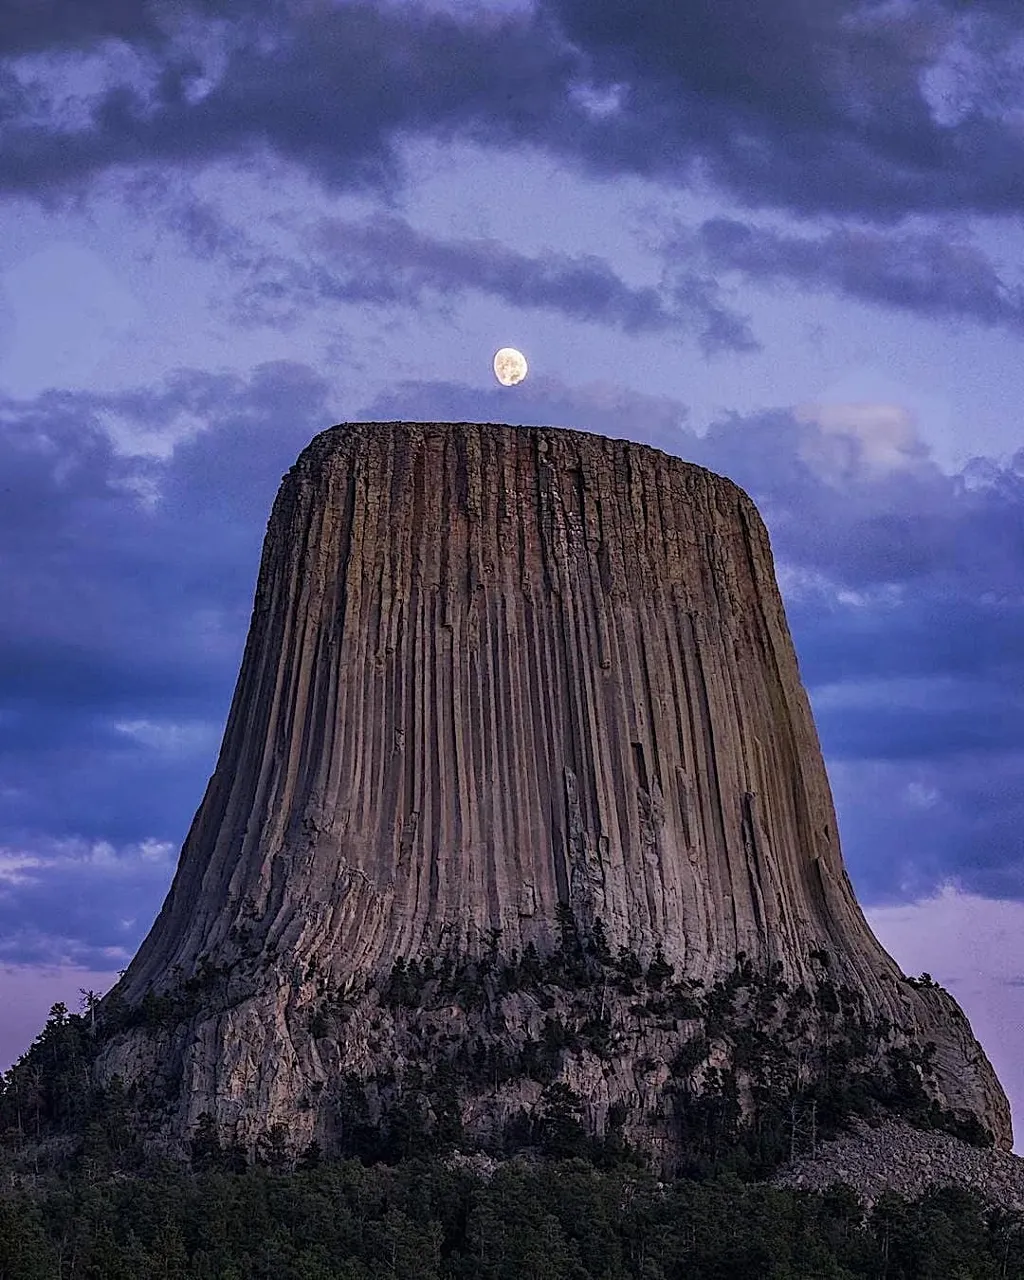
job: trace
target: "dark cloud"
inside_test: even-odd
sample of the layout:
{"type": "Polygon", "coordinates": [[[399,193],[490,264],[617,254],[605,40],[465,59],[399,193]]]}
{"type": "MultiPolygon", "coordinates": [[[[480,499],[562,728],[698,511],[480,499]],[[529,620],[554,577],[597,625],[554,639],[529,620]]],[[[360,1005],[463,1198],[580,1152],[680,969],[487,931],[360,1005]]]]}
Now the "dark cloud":
{"type": "Polygon", "coordinates": [[[986,898],[1024,899],[1024,865],[1020,837],[1024,811],[1019,779],[1024,762],[1024,751],[962,753],[945,759],[918,761],[841,760],[830,758],[825,744],[844,852],[860,897],[868,903],[902,901],[931,897],[940,885],[952,882],[986,898]]]}
{"type": "Polygon", "coordinates": [[[945,582],[970,582],[975,597],[1003,598],[1018,592],[1024,564],[1024,449],[1004,465],[978,459],[958,475],[947,475],[931,460],[906,413],[896,406],[856,404],[810,407],[796,415],[780,412],[745,418],[736,414],[715,424],[696,446],[698,459],[733,476],[768,508],[777,549],[786,560],[820,572],[836,583],[857,589],[888,583],[941,586],[945,582]]]}
{"type": "Polygon", "coordinates": [[[883,685],[888,705],[880,705],[874,696],[859,708],[855,686],[834,710],[825,697],[818,702],[819,727],[832,759],[916,760],[935,761],[947,755],[995,754],[1024,749],[1024,736],[1020,723],[1021,706],[1008,699],[1005,684],[977,685],[967,678],[952,690],[937,685],[930,705],[900,705],[902,686],[893,679],[883,685]],[[950,696],[956,696],[961,704],[950,707],[944,704],[950,696]]]}
{"type": "Polygon", "coordinates": [[[949,233],[886,232],[862,228],[845,228],[814,236],[794,235],[749,225],[727,217],[705,221],[694,233],[683,231],[666,246],[669,256],[692,252],[708,269],[735,271],[754,282],[780,282],[833,292],[853,299],[894,308],[933,319],[965,319],[989,326],[1002,326],[1018,332],[1024,329],[1024,286],[1006,282],[985,253],[969,241],[951,239],[949,233]]]}
{"type": "Polygon", "coordinates": [[[114,394],[48,393],[31,402],[5,401],[0,439],[4,496],[0,509],[4,609],[0,630],[5,645],[16,646],[15,669],[30,676],[33,655],[54,644],[63,661],[55,669],[67,696],[78,669],[83,691],[111,679],[119,689],[136,677],[175,697],[168,672],[195,654],[209,655],[211,637],[175,622],[182,599],[223,609],[222,576],[252,553],[276,486],[275,465],[286,470],[313,420],[323,422],[323,384],[296,365],[276,365],[260,369],[248,384],[231,377],[184,373],[172,377],[160,390],[114,394]],[[153,436],[168,430],[182,413],[210,425],[193,440],[178,445],[169,463],[116,455],[102,424],[108,417],[153,436]],[[155,609],[165,624],[156,630],[163,642],[132,649],[142,633],[149,639],[155,609]],[[159,501],[149,510],[146,499],[151,485],[158,487],[159,501]],[[107,666],[96,666],[104,654],[112,655],[107,666]],[[76,659],[87,636],[87,651],[76,659]]]}
{"type": "Polygon", "coordinates": [[[30,53],[66,47],[87,47],[106,39],[116,38],[129,41],[154,39],[159,33],[159,28],[153,17],[152,6],[141,0],[100,0],[84,4],[76,0],[6,0],[0,11],[0,52],[5,55],[30,53]]]}
{"type": "MultiPolygon", "coordinates": [[[[789,615],[793,632],[801,638],[802,669],[807,683],[820,685],[863,679],[899,681],[921,675],[941,675],[968,682],[976,678],[993,681],[1004,690],[1020,687],[1024,674],[1020,668],[1019,639],[1023,607],[1016,596],[988,604],[969,591],[970,573],[954,576],[946,575],[943,584],[917,585],[910,594],[848,595],[849,603],[836,602],[837,588],[832,580],[824,591],[808,596],[795,587],[790,590],[789,615]]],[[[930,746],[935,753],[955,749],[955,740],[937,735],[930,746]]],[[[885,752],[880,739],[878,752],[885,752]]]]}
{"type": "Polygon", "coordinates": [[[521,306],[556,309],[573,318],[610,324],[627,332],[660,331],[676,326],[679,318],[668,311],[656,288],[627,286],[605,261],[590,255],[543,254],[535,257],[520,254],[491,239],[446,241],[422,235],[403,220],[393,216],[371,219],[359,224],[337,221],[326,222],[319,231],[322,248],[333,272],[333,287],[344,301],[420,303],[428,292],[451,296],[470,288],[521,306]]]}
{"type": "Polygon", "coordinates": [[[544,7],[582,55],[596,93],[616,91],[622,106],[577,138],[579,150],[595,168],[635,171],[675,181],[697,169],[750,205],[784,207],[803,213],[832,211],[892,219],[910,211],[1010,211],[1019,208],[1024,190],[1024,141],[1006,109],[1024,97],[1004,26],[994,21],[953,24],[946,6],[930,2],[897,9],[863,0],[786,0],[767,9],[757,0],[647,0],[639,12],[610,0],[546,0],[544,7]],[[960,117],[940,124],[922,86],[927,73],[963,47],[977,56],[989,72],[960,117]]]}
{"type": "Polygon", "coordinates": [[[100,93],[94,100],[91,125],[72,134],[55,127],[12,121],[0,140],[0,185],[10,191],[29,191],[86,179],[112,166],[134,166],[155,161],[192,165],[227,156],[253,165],[265,152],[300,166],[330,189],[393,185],[397,176],[395,142],[400,133],[473,136],[507,145],[538,142],[569,113],[565,91],[573,59],[571,53],[532,17],[514,16],[463,21],[411,7],[357,3],[341,5],[275,6],[269,21],[231,24],[225,67],[205,97],[187,92],[197,73],[194,56],[168,46],[150,57],[156,83],[146,89],[128,82],[100,93]]]}
{"type": "Polygon", "coordinates": [[[241,0],[236,4],[223,0],[175,0],[172,5],[153,0],[50,0],[6,0],[0,11],[0,56],[24,55],[56,50],[88,50],[106,41],[117,40],[128,44],[163,45],[183,19],[227,17],[243,20],[269,15],[275,9],[275,0],[241,0]]]}
{"type": "Polygon", "coordinates": [[[844,413],[771,414],[723,420],[692,445],[694,459],[734,477],[759,504],[771,531],[790,623],[836,793],[846,853],[859,891],[871,899],[927,894],[946,879],[957,879],[967,890],[999,896],[1024,896],[1024,850],[1019,839],[1024,808],[1017,779],[1024,756],[1024,655],[1020,645],[1024,611],[1024,450],[1004,464],[977,458],[956,476],[938,469],[898,413],[847,405],[844,413]]]}
{"type": "MultiPolygon", "coordinates": [[[[407,4],[239,5],[232,13],[226,67],[204,97],[194,91],[200,75],[192,42],[173,34],[153,43],[147,11],[102,7],[96,18],[76,18],[69,0],[52,28],[54,49],[96,26],[121,32],[150,63],[150,87],[128,82],[97,93],[90,126],[71,133],[32,117],[11,117],[0,142],[0,172],[5,190],[35,192],[88,179],[104,169],[155,162],[194,165],[225,156],[250,165],[269,154],[299,166],[330,189],[372,186],[394,189],[400,177],[395,144],[410,137],[459,138],[497,147],[541,147],[599,174],[635,173],[676,184],[709,179],[750,205],[895,219],[909,212],[1016,213],[1024,197],[1024,141],[1012,118],[1024,95],[1010,40],[1021,24],[1009,6],[957,16],[938,0],[897,9],[867,0],[781,0],[767,12],[759,0],[654,0],[626,9],[616,0],[543,0],[530,12],[499,15],[480,8],[458,18],[407,4]],[[929,76],[949,80],[959,59],[975,65],[947,114],[925,92],[929,76]]],[[[43,28],[25,5],[11,22],[39,45],[43,28]]],[[[222,6],[210,3],[197,11],[218,15],[222,6]]]]}
{"type": "MultiPolygon", "coordinates": [[[[1004,464],[979,459],[954,476],[944,473],[927,457],[897,412],[887,418],[880,407],[852,405],[836,417],[820,411],[826,427],[805,411],[802,420],[784,413],[727,419],[693,445],[696,459],[731,475],[751,493],[767,517],[777,558],[784,565],[791,625],[799,639],[805,679],[812,685],[943,677],[958,681],[960,705],[935,708],[931,744],[915,712],[899,721],[893,713],[900,704],[865,712],[879,728],[877,754],[907,755],[920,747],[931,755],[958,749],[956,743],[1015,740],[1005,691],[1024,688],[1024,658],[1018,641],[1024,617],[1024,450],[1004,464]],[[975,720],[987,719],[987,727],[969,724],[972,708],[975,720]]],[[[848,709],[834,743],[847,753],[868,754],[867,746],[848,709]]]]}
{"type": "MultiPolygon", "coordinates": [[[[154,391],[121,394],[49,393],[33,401],[0,403],[0,599],[0,724],[0,888],[4,850],[43,858],[44,867],[4,893],[21,932],[9,933],[0,901],[0,934],[23,939],[53,934],[56,907],[64,900],[46,869],[54,841],[62,845],[53,876],[78,883],[75,866],[98,841],[133,850],[150,840],[178,845],[212,768],[244,640],[263,530],[280,477],[312,434],[330,421],[322,382],[301,366],[280,364],[259,368],[249,381],[182,372],[154,391]],[[111,416],[150,434],[170,430],[181,412],[201,420],[207,429],[176,447],[166,462],[118,456],[102,425],[111,416]]],[[[98,890],[87,909],[107,918],[142,915],[134,937],[145,931],[151,912],[131,907],[137,887],[128,872],[111,880],[109,901],[98,890]]],[[[151,905],[156,906],[167,876],[146,864],[151,905]]],[[[68,909],[70,938],[79,917],[68,909]]]]}

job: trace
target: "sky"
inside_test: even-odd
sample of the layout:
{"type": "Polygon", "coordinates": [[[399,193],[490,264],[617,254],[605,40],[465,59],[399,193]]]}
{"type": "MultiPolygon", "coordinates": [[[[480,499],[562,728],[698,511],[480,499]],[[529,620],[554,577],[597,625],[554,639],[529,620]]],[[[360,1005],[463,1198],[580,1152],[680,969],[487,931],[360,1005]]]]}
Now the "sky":
{"type": "Polygon", "coordinates": [[[359,418],[559,424],[650,443],[732,477],[755,498],[772,536],[779,580],[827,760],[850,877],[878,935],[909,974],[928,970],[962,1001],[1024,1124],[1024,314],[1024,9],[1007,0],[501,0],[231,0],[17,0],[0,10],[0,1068],[27,1048],[53,1002],[111,986],[153,921],[213,765],[244,643],[266,517],[282,475],[315,432],[359,418]],[[497,386],[490,359],[503,344],[526,352],[531,374],[516,388],[497,386]]]}

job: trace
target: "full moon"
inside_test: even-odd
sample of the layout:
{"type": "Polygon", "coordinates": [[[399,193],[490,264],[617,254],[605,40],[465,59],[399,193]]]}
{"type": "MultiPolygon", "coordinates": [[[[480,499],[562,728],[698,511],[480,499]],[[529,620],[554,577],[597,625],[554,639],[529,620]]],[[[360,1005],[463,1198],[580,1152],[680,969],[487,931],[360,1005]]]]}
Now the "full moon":
{"type": "Polygon", "coordinates": [[[498,382],[505,386],[513,386],[523,381],[528,371],[528,365],[525,356],[515,348],[503,347],[496,352],[493,363],[493,369],[498,382]]]}

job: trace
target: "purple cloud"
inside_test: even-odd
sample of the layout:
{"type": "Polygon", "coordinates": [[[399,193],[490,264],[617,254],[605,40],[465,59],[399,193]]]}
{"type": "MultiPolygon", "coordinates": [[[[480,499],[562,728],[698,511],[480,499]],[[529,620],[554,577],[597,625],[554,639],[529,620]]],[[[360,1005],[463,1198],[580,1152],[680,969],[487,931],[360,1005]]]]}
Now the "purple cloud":
{"type": "MultiPolygon", "coordinates": [[[[499,14],[482,10],[460,17],[410,6],[362,4],[275,7],[249,2],[233,9],[231,28],[219,28],[224,63],[200,93],[194,41],[169,26],[154,40],[155,10],[102,6],[94,18],[71,17],[80,7],[60,3],[50,42],[37,18],[8,19],[13,46],[54,52],[111,33],[131,43],[147,69],[145,76],[96,90],[87,126],[68,131],[51,116],[11,114],[0,140],[0,173],[7,191],[38,192],[88,180],[106,170],[157,162],[192,167],[226,156],[252,163],[269,154],[299,167],[329,189],[394,188],[401,178],[397,143],[407,138],[461,139],[492,147],[540,148],[599,175],[638,174],[676,186],[709,179],[747,205],[892,220],[910,212],[1015,213],[1024,197],[1024,142],[1012,119],[1023,95],[1011,48],[1021,32],[1021,15],[1007,5],[979,6],[969,19],[936,0],[898,11],[861,0],[830,0],[814,6],[791,0],[773,6],[769,20],[758,0],[656,0],[638,14],[611,0],[540,0],[532,12],[499,14]],[[943,110],[926,87],[965,51],[979,69],[956,111],[943,110]]],[[[193,7],[192,21],[219,14],[221,5],[193,7]]]]}
{"type": "Polygon", "coordinates": [[[844,228],[814,236],[798,235],[752,226],[730,217],[706,220],[695,232],[681,231],[666,247],[670,255],[693,252],[708,271],[732,271],[755,283],[780,283],[831,292],[849,298],[934,319],[960,319],[1019,332],[1024,330],[1024,285],[1005,280],[987,255],[975,244],[938,232],[882,231],[865,228],[844,228]]]}

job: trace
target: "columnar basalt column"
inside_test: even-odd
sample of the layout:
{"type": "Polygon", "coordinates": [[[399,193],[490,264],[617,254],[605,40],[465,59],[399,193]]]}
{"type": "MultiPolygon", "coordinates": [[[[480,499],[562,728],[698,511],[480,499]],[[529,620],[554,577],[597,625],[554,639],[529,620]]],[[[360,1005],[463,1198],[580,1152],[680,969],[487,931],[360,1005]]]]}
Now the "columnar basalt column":
{"type": "MultiPolygon", "coordinates": [[[[479,951],[498,929],[503,949],[551,949],[560,902],[587,926],[601,919],[609,941],[649,960],[659,946],[677,972],[708,981],[731,970],[740,951],[761,968],[777,961],[794,985],[812,975],[811,951],[827,951],[835,979],[860,992],[869,1012],[918,1027],[938,1044],[944,1096],[978,1115],[1008,1145],[1009,1108],[989,1065],[948,995],[909,987],[864,920],[843,865],[829,786],[776,582],[768,536],[754,504],[732,481],[648,447],[573,431],[496,425],[379,423],[342,425],[317,436],[284,479],[270,518],[247,645],[217,767],[195,819],[164,908],[118,989],[129,1005],[208,970],[232,974],[246,1026],[265,1046],[260,1072],[278,1073],[278,1093],[305,1070],[290,1049],[286,1007],[312,978],[341,986],[363,973],[387,973],[396,958],[479,951]]],[[[192,1056],[214,1061],[243,1024],[226,1012],[191,1029],[192,1056]]],[[[114,1056],[128,1075],[146,1058],[129,1034],[114,1056]]]]}

